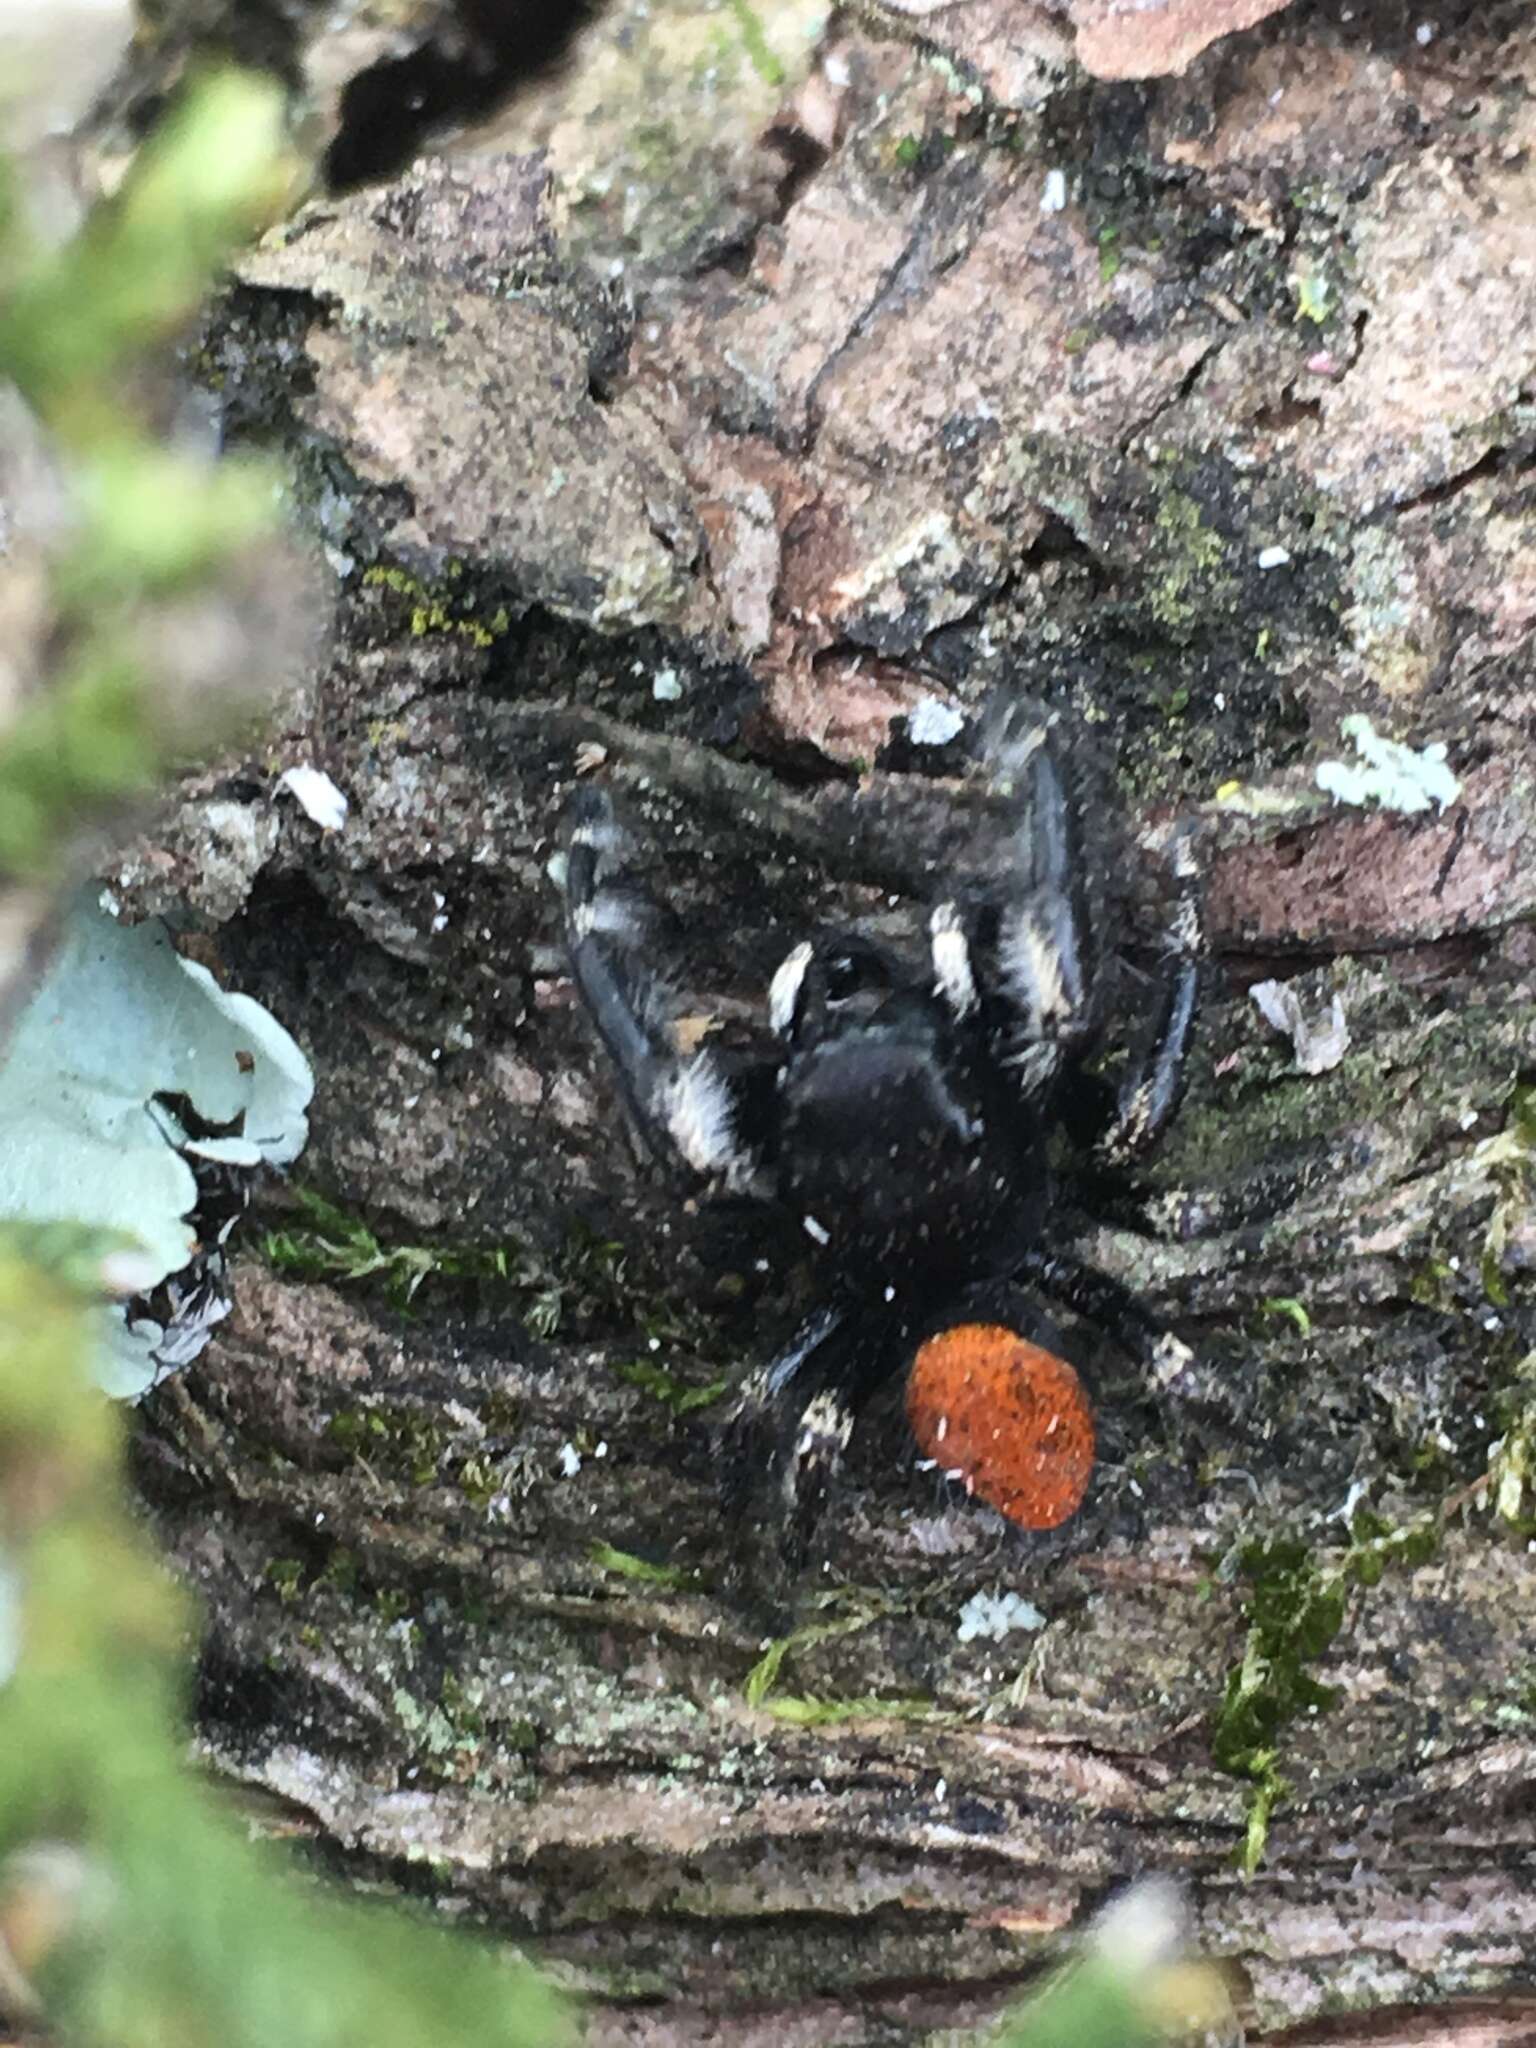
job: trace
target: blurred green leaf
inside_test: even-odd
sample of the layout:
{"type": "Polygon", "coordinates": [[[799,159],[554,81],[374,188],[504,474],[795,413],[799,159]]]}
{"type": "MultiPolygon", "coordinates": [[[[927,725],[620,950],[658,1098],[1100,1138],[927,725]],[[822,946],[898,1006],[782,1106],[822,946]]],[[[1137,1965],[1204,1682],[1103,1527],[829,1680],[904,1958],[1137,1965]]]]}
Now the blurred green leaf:
{"type": "Polygon", "coordinates": [[[1059,1974],[1016,2014],[997,2040],[995,2048],[1152,2048],[1166,2036],[1139,2007],[1132,1990],[1118,1974],[1101,1964],[1084,1963],[1059,1974]]]}
{"type": "Polygon", "coordinates": [[[88,446],[110,438],[117,400],[104,381],[131,357],[162,342],[192,316],[224,258],[274,212],[290,181],[283,155],[283,96],[276,81],[228,69],[197,80],[134,160],[120,193],[98,207],[74,240],[21,266],[0,319],[0,363],[54,427],[88,446]]]}
{"type": "Polygon", "coordinates": [[[224,559],[266,537],[275,525],[281,478],[276,466],[251,460],[199,461],[147,444],[124,442],[95,452],[79,473],[78,492],[84,523],[75,548],[60,568],[56,584],[59,601],[69,609],[95,604],[125,592],[163,592],[209,576],[224,559]]]}
{"type": "Polygon", "coordinates": [[[0,1485],[8,1580],[19,1586],[19,1665],[0,1691],[0,1849],[13,1884],[24,1881],[27,1854],[40,1844],[73,1850],[86,1877],[75,1911],[31,1973],[48,2019],[72,2040],[108,2048],[272,2048],[415,2048],[432,2039],[463,2048],[540,2048],[570,2039],[560,2003],[526,1966],[394,1907],[353,1902],[299,1882],[285,1855],[250,1843],[191,1777],[182,1758],[178,1670],[188,1628],[184,1601],[159,1574],[127,1512],[118,1483],[120,1440],[114,1412],[84,1384],[84,1312],[40,1269],[0,1254],[0,1485]]]}

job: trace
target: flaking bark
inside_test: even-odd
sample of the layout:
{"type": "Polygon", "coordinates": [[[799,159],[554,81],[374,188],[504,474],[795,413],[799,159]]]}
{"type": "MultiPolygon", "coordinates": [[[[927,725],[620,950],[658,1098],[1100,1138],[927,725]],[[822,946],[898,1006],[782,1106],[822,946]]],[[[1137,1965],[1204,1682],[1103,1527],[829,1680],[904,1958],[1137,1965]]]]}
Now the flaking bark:
{"type": "Polygon", "coordinates": [[[1476,1481],[1530,1414],[1533,1231],[1514,1091],[1536,1043],[1530,388],[1536,370],[1535,43],[1518,10],[1444,9],[1431,47],[1395,8],[1298,8],[1212,46],[1177,81],[1095,86],[1047,34],[1024,71],[840,28],[780,120],[808,144],[776,198],[729,193],[735,252],[656,237],[639,312],[575,261],[610,266],[611,215],[582,216],[526,157],[463,158],[314,211],[254,255],[205,345],[232,427],[291,449],[339,583],[338,642],[286,730],[200,781],[112,879],[137,908],[200,907],[224,967],[305,1042],[320,1078],[307,1178],[390,1247],[436,1248],[408,1318],[368,1289],[245,1264],[236,1319],[198,1369],[148,1406],[139,1467],[158,1525],[207,1605],[197,1722],[204,1755],[332,1863],[466,1910],[589,1988],[600,2041],[899,2041],[989,2017],[1120,1879],[1155,1866],[1188,1881],[1200,1945],[1233,1961],[1259,2038],[1509,2045],[1529,2033],[1536,1930],[1536,1604],[1518,1497],[1512,1541],[1476,1481]],[[1132,828],[1201,824],[1218,976],[1165,1177],[1214,1190],[1279,1157],[1301,1168],[1305,1198],[1265,1230],[1174,1248],[1105,1232],[1091,1249],[1229,1370],[1234,1418],[1166,1413],[1085,1333],[1101,1404],[1101,1476],[1065,1537],[1031,1544],[917,1474],[894,1412],[862,1431],[822,1571],[773,1619],[719,1522],[707,1409],[675,1406],[772,1342],[806,1280],[779,1234],[679,1198],[634,1162],[565,975],[543,869],[560,800],[578,774],[603,775],[630,807],[683,918],[679,1013],[730,1027],[807,923],[862,914],[898,931],[972,844],[976,798],[897,722],[928,697],[962,715],[1020,683],[1070,706],[1114,764],[1132,828]],[[1225,1680],[1246,1645],[1244,1541],[1294,1537],[1328,1571],[1361,1501],[1393,1528],[1441,1517],[1433,1555],[1350,1593],[1343,1629],[1311,1667],[1338,1704],[1279,1728],[1280,1805],[1256,1879],[1236,1874],[1251,1787],[1212,1762],[1225,1680]],[[1423,817],[1330,806],[1312,782],[1352,710],[1399,739],[1448,742],[1462,798],[1423,817]],[[1346,1003],[1351,1047],[1331,1073],[1303,1078],[1242,991],[1275,971],[1346,1003]],[[326,836],[285,803],[275,832],[211,839],[212,803],[270,811],[277,770],[320,764],[352,798],[346,829],[326,836]],[[1040,1630],[962,1642],[963,1603],[1009,1589],[1036,1603],[1040,1630]],[[747,1704],[765,1633],[800,1629],[768,1694],[747,1704]],[[1421,2032],[1396,2007],[1478,1997],[1421,2032]]]}

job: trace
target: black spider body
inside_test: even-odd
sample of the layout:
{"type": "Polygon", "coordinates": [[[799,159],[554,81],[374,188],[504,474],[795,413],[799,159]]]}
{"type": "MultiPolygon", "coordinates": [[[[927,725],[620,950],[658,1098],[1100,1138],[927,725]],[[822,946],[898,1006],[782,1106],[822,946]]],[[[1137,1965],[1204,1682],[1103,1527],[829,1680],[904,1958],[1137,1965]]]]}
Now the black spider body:
{"type": "Polygon", "coordinates": [[[1125,1173],[1155,1140],[1176,1106],[1196,1001],[1200,939],[1194,859],[1182,839],[1173,848],[1178,895],[1161,972],[1118,1091],[1093,1075],[1117,954],[1104,935],[1104,861],[1085,841],[1084,808],[1060,721],[1026,701],[994,716],[981,753],[995,820],[994,842],[977,878],[932,908],[921,960],[851,933],[823,933],[792,948],[773,977],[767,1000],[773,1046],[753,1055],[680,1054],[669,1031],[672,1004],[656,966],[660,917],[624,872],[623,838],[604,793],[585,787],[570,808],[560,876],[572,970],[644,1136],[704,1181],[787,1206],[825,1277],[825,1300],[774,1358],[745,1377],[727,1440],[728,1472],[737,1499],[770,1492],[790,1559],[802,1557],[862,1404],[909,1363],[925,1333],[982,1320],[1028,1321],[1025,1290],[1053,1297],[1100,1324],[1167,1385],[1192,1357],[1121,1286],[1077,1261],[1065,1247],[1107,1190],[1122,1221],[1137,1199],[1125,1173]],[[1065,1178],[1052,1165],[1069,1130],[1077,1165],[1065,1178]]]}
{"type": "Polygon", "coordinates": [[[1046,1201],[1046,1167],[1039,1127],[1008,1114],[981,1048],[927,991],[898,990],[866,1017],[843,1021],[793,1042],[780,1077],[777,1173],[780,1192],[847,1288],[894,1289],[904,1302],[968,1271],[978,1278],[1016,1244],[1037,1237],[1046,1201]]]}

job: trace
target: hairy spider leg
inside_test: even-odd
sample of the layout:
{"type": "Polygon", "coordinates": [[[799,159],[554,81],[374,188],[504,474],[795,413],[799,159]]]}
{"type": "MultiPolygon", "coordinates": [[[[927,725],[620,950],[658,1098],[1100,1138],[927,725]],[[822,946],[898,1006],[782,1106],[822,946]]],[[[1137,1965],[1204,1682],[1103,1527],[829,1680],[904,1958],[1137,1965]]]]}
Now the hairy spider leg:
{"type": "Polygon", "coordinates": [[[1119,1090],[1113,1120],[1094,1148],[1098,1162],[1112,1168],[1127,1165],[1152,1149],[1177,1111],[1185,1089],[1188,1050],[1198,1004],[1204,941],[1199,868],[1191,835],[1181,832],[1173,843],[1172,865],[1179,891],[1168,936],[1167,963],[1160,982],[1157,1004],[1119,1090]]]}
{"type": "Polygon", "coordinates": [[[987,743],[994,791],[1010,801],[1018,819],[1006,843],[1005,874],[994,901],[981,913],[944,900],[930,914],[930,940],[935,990],[959,1021],[983,1004],[999,1015],[1002,1063],[1016,1070],[1021,1092],[1029,1095],[1057,1075],[1063,1054],[1091,1034],[1095,1026],[1092,997],[1097,965],[1078,823],[1054,740],[1054,716],[1043,706],[1028,702],[1015,706],[987,743]]]}
{"type": "Polygon", "coordinates": [[[749,1189],[763,1167],[751,1134],[751,1088],[706,1049],[682,1057],[672,1040],[669,993],[651,970],[647,957],[663,912],[615,871],[623,842],[609,800],[599,789],[582,789],[568,811],[563,869],[559,870],[568,951],[578,988],[615,1065],[625,1100],[643,1137],[653,1150],[676,1157],[697,1176],[715,1179],[737,1192],[749,1189]]]}
{"type": "Polygon", "coordinates": [[[1111,1276],[1063,1252],[1033,1246],[1024,1252],[1013,1270],[1015,1279],[1028,1279],[1055,1300],[1103,1330],[1112,1340],[1145,1370],[1154,1385],[1162,1391],[1184,1391],[1190,1375],[1196,1370],[1196,1354],[1150,1313],[1133,1291],[1111,1276]]]}
{"type": "Polygon", "coordinates": [[[1187,1057],[1198,1006],[1205,951],[1199,868],[1192,835],[1182,831],[1173,842],[1172,863],[1178,889],[1156,1007],[1107,1119],[1102,1102],[1092,1114],[1101,1127],[1088,1139],[1090,1158],[1072,1193],[1096,1220],[1117,1224],[1153,1238],[1183,1243],[1265,1224],[1320,1185],[1331,1184],[1342,1168],[1366,1163],[1370,1148],[1352,1140],[1341,1147],[1321,1142],[1292,1157],[1267,1160],[1221,1187],[1195,1189],[1174,1185],[1153,1188],[1126,1172],[1154,1147],[1181,1105],[1187,1074],[1187,1057]]]}
{"type": "Polygon", "coordinates": [[[822,1500],[851,1437],[855,1416],[838,1381],[849,1354],[852,1316],[848,1309],[824,1304],[805,1319],[778,1353],[744,1379],[721,1439],[727,1505],[735,1517],[743,1514],[766,1473],[787,1489],[792,1503],[797,1491],[795,1447],[800,1445],[807,1485],[802,1510],[814,1499],[822,1500]]]}
{"type": "Polygon", "coordinates": [[[1066,1253],[1036,1248],[1025,1254],[1014,1271],[1017,1278],[1032,1281],[1041,1291],[1104,1331],[1141,1368],[1152,1388],[1161,1396],[1219,1418],[1225,1429],[1244,1428],[1244,1406],[1240,1389],[1222,1364],[1191,1349],[1146,1308],[1135,1293],[1115,1278],[1066,1253]]]}
{"type": "Polygon", "coordinates": [[[864,1305],[824,1305],[802,1322],[785,1347],[744,1381],[734,1412],[722,1435],[726,1504],[734,1519],[742,1517],[767,1478],[775,1496],[782,1557],[791,1571],[802,1568],[844,1458],[860,1408],[889,1375],[893,1344],[900,1338],[883,1318],[872,1317],[864,1305]]]}

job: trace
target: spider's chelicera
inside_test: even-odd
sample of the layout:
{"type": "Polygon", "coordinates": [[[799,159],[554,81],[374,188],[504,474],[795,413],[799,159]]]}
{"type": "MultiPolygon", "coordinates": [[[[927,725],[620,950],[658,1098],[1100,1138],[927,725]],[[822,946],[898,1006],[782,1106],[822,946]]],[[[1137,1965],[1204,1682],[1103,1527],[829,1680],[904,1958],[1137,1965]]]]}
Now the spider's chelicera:
{"type": "Polygon", "coordinates": [[[1175,1112],[1196,1004],[1201,942],[1197,867],[1187,839],[1172,840],[1173,908],[1158,976],[1148,987],[1142,1029],[1116,1088],[1098,1078],[1116,950],[1103,932],[1104,856],[1087,838],[1079,774],[1058,718],[1033,702],[994,715],[983,752],[998,834],[985,879],[932,905],[921,958],[844,930],[807,937],[785,955],[766,994],[772,1044],[756,1053],[681,1052],[671,1030],[673,1002],[657,969],[657,912],[626,872],[623,835],[604,792],[586,786],[569,809],[559,877],[572,970],[643,1136],[705,1183],[789,1206],[824,1274],[824,1298],[779,1352],[745,1378],[727,1431],[727,1474],[737,1499],[768,1497],[789,1560],[802,1560],[861,1407],[893,1375],[908,1374],[908,1412],[924,1452],[1018,1521],[1048,1527],[1077,1507],[1092,1458],[1092,1424],[1070,1366],[1029,1341],[1042,1326],[1034,1297],[1053,1299],[1102,1328],[1163,1386],[1182,1376],[1192,1357],[1120,1284],[1074,1257],[1069,1245],[1095,1213],[1131,1217],[1140,1198],[1129,1176],[1175,1112]]]}

